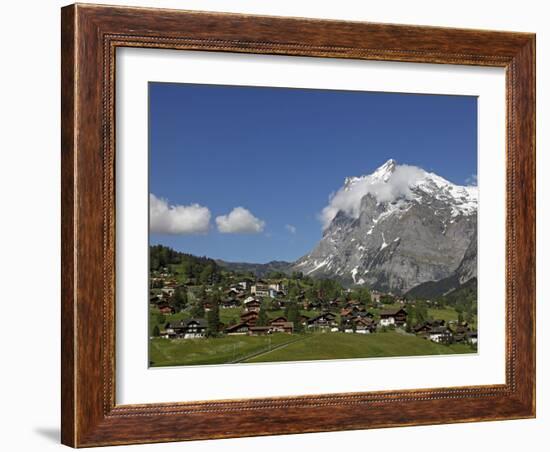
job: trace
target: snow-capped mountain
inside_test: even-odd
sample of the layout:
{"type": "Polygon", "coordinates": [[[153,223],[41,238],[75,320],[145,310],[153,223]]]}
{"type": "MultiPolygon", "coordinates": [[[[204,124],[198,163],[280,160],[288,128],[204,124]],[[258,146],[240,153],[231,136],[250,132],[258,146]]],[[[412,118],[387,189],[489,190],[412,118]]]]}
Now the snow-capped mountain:
{"type": "Polygon", "coordinates": [[[399,165],[393,160],[389,160],[370,175],[347,178],[342,188],[331,197],[329,204],[322,212],[324,230],[322,239],[313,251],[296,262],[292,269],[316,277],[335,277],[348,284],[365,285],[380,290],[403,293],[424,282],[441,280],[452,275],[461,268],[461,279],[476,277],[477,245],[476,237],[477,223],[477,187],[456,185],[433,173],[408,165],[399,165]]]}

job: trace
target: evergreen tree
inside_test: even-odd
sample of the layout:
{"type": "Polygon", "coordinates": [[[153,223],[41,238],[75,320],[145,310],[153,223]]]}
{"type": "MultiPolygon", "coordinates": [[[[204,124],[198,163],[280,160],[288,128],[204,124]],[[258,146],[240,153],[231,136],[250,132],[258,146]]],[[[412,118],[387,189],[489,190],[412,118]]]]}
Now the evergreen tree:
{"type": "Polygon", "coordinates": [[[258,317],[256,321],[256,325],[259,326],[267,326],[269,320],[267,314],[267,310],[264,303],[262,305],[258,314],[258,317]]]}
{"type": "Polygon", "coordinates": [[[370,291],[366,288],[360,288],[359,291],[358,298],[361,303],[365,306],[365,308],[369,306],[372,300],[371,301],[371,296],[370,291]]]}
{"type": "Polygon", "coordinates": [[[188,303],[187,291],[184,289],[179,288],[175,290],[173,297],[173,304],[176,310],[179,311],[183,311],[186,307],[188,303]]]}
{"type": "Polygon", "coordinates": [[[291,282],[289,285],[288,295],[289,299],[294,300],[297,298],[300,292],[298,285],[297,283],[291,282]]]}
{"type": "Polygon", "coordinates": [[[192,307],[191,312],[191,316],[195,318],[204,318],[205,314],[204,303],[205,299],[201,298],[197,300],[196,300],[192,307]]]}
{"type": "Polygon", "coordinates": [[[217,336],[218,334],[220,324],[219,309],[219,301],[217,297],[213,297],[211,305],[211,310],[207,314],[207,336],[217,336]]]}
{"type": "Polygon", "coordinates": [[[205,284],[207,285],[212,284],[213,280],[213,276],[214,270],[212,265],[206,265],[200,274],[199,281],[200,279],[201,284],[205,284]]]}
{"type": "Polygon", "coordinates": [[[294,332],[303,332],[303,327],[300,321],[300,312],[297,303],[293,302],[288,304],[287,308],[285,309],[285,313],[288,322],[292,322],[294,326],[294,332]]]}
{"type": "Polygon", "coordinates": [[[160,336],[160,331],[158,325],[155,325],[153,329],[152,334],[155,338],[156,337],[160,336]]]}

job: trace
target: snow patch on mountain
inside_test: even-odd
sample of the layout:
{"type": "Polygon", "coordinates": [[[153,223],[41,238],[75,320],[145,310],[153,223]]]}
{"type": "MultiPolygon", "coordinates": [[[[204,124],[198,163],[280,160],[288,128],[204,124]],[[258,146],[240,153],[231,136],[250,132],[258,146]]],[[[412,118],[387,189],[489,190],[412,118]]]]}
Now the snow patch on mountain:
{"type": "Polygon", "coordinates": [[[320,218],[325,230],[340,211],[353,218],[359,218],[361,202],[365,195],[372,194],[378,203],[390,203],[388,211],[381,214],[379,218],[372,220],[376,223],[391,211],[404,206],[408,200],[414,200],[418,203],[423,203],[425,196],[432,196],[441,201],[450,202],[453,216],[475,213],[477,206],[477,187],[469,187],[456,185],[437,175],[426,171],[416,166],[397,164],[395,160],[391,159],[369,175],[346,178],[343,186],[335,193],[330,196],[328,205],[321,211],[320,218]],[[395,200],[400,202],[394,204],[395,200]]]}

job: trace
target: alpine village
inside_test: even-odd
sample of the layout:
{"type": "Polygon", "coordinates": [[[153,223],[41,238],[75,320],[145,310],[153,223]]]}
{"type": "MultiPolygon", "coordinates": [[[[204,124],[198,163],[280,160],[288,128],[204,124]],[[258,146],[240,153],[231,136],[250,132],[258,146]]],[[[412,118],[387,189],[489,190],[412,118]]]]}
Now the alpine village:
{"type": "Polygon", "coordinates": [[[220,261],[178,252],[161,245],[150,246],[149,310],[150,366],[163,366],[218,364],[357,358],[473,353],[477,352],[477,287],[468,285],[433,298],[407,294],[400,295],[355,285],[344,285],[336,279],[311,277],[300,272],[261,264],[256,268],[245,268],[220,261]]]}

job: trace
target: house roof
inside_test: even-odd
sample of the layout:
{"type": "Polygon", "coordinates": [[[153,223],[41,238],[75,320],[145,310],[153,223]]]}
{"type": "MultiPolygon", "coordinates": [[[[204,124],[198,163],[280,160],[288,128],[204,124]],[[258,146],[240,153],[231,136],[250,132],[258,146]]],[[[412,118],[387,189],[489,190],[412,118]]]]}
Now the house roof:
{"type": "Polygon", "coordinates": [[[402,308],[392,308],[394,309],[389,309],[380,311],[380,316],[392,316],[396,315],[401,312],[405,313],[406,315],[406,311],[402,308]]]}
{"type": "Polygon", "coordinates": [[[328,312],[327,313],[323,313],[312,318],[307,321],[310,323],[312,323],[323,318],[333,318],[337,317],[332,313],[328,312]]]}
{"type": "Polygon", "coordinates": [[[287,318],[283,316],[280,316],[270,321],[271,323],[278,322],[286,322],[287,320],[287,318]]]}
{"type": "Polygon", "coordinates": [[[248,330],[253,331],[269,331],[270,329],[270,327],[268,326],[252,326],[248,328],[250,329],[248,330]]]}
{"type": "Polygon", "coordinates": [[[373,324],[374,322],[371,318],[365,317],[357,317],[353,319],[353,322],[357,323],[361,323],[367,325],[373,324]]]}
{"type": "Polygon", "coordinates": [[[239,301],[234,298],[229,298],[222,300],[221,303],[240,303],[239,301]]]}
{"type": "Polygon", "coordinates": [[[226,332],[230,332],[238,330],[243,327],[245,327],[249,328],[248,324],[246,322],[242,322],[235,325],[230,326],[226,328],[226,332]]]}
{"type": "Polygon", "coordinates": [[[255,311],[248,311],[250,312],[246,312],[240,315],[241,319],[246,318],[252,317],[256,317],[256,319],[259,315],[259,313],[255,311]]]}
{"type": "Polygon", "coordinates": [[[437,326],[439,327],[435,327],[430,330],[430,334],[445,334],[450,333],[449,329],[447,327],[441,326],[437,326]]]}

